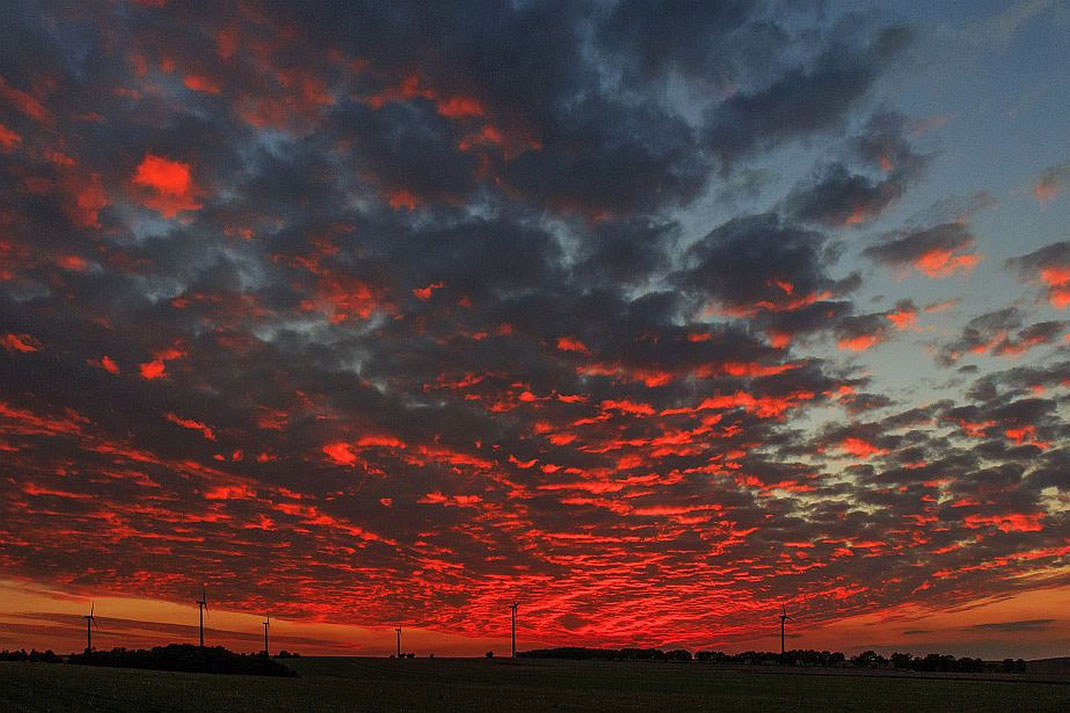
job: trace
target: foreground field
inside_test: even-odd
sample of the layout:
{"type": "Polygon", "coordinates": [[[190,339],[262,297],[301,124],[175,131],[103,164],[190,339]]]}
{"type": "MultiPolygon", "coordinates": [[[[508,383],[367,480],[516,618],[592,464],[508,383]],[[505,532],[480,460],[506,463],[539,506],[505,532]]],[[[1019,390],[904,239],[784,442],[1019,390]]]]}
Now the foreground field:
{"type": "Polygon", "coordinates": [[[42,664],[0,663],[0,711],[258,711],[519,711],[772,711],[776,710],[903,711],[1070,711],[1070,685],[1064,683],[877,676],[814,674],[768,669],[721,669],[700,664],[527,660],[517,663],[506,660],[309,658],[287,662],[301,677],[289,679],[206,675],[42,664]]]}

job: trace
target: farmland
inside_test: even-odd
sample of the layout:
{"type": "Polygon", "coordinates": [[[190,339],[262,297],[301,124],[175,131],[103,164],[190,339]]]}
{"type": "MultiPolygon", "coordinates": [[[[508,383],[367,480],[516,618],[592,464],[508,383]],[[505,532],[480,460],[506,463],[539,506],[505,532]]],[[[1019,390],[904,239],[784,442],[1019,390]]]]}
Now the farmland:
{"type": "Polygon", "coordinates": [[[301,675],[296,678],[267,678],[22,663],[0,663],[0,711],[256,711],[285,710],[346,711],[549,711],[794,710],[893,711],[900,710],[1003,711],[1009,708],[1034,711],[1070,710],[1070,685],[1057,677],[927,676],[750,667],[720,667],[695,663],[616,662],[535,660],[423,659],[324,658],[292,660],[286,663],[301,675]]]}

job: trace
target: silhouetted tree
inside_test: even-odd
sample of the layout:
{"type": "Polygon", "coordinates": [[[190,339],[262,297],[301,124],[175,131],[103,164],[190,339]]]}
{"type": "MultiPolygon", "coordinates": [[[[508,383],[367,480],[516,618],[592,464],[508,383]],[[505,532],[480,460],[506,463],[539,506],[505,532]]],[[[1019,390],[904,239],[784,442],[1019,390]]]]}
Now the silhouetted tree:
{"type": "Polygon", "coordinates": [[[62,659],[54,653],[50,648],[42,653],[33,648],[28,654],[24,648],[16,651],[10,651],[5,649],[0,652],[0,661],[24,661],[39,663],[63,663],[62,659]]]}
{"type": "Polygon", "coordinates": [[[867,650],[851,659],[852,665],[861,668],[881,668],[886,667],[888,663],[887,659],[871,650],[867,650]]]}
{"type": "Polygon", "coordinates": [[[894,652],[890,658],[892,666],[897,669],[908,669],[911,667],[913,656],[907,653],[894,652]]]}
{"type": "MultiPolygon", "coordinates": [[[[843,667],[849,659],[841,652],[806,650],[793,650],[782,653],[753,651],[746,651],[734,654],[715,651],[700,651],[693,655],[686,650],[680,649],[666,652],[659,649],[626,648],[620,649],[599,649],[579,647],[561,647],[518,652],[518,657],[587,660],[609,660],[696,661],[715,664],[772,665],[817,667],[843,667]]],[[[950,655],[930,654],[923,658],[896,651],[889,659],[870,649],[850,658],[850,665],[860,668],[886,668],[890,666],[900,669],[924,671],[979,672],[986,670],[983,660],[966,657],[958,659],[950,655]]],[[[1000,665],[1000,671],[1025,670],[1025,661],[1007,659],[1000,665]]]]}
{"type": "Polygon", "coordinates": [[[282,665],[269,658],[253,654],[238,654],[221,647],[201,647],[190,644],[172,644],[167,646],[133,650],[116,647],[110,651],[94,651],[91,656],[84,654],[74,654],[69,657],[69,663],[99,666],[176,671],[274,676],[291,676],[296,675],[282,665]]]}
{"type": "Polygon", "coordinates": [[[1022,658],[1016,659],[1006,658],[1000,663],[998,670],[1005,673],[1024,673],[1026,670],[1026,663],[1022,658]]]}
{"type": "Polygon", "coordinates": [[[36,649],[32,649],[29,655],[28,660],[32,662],[55,663],[62,663],[62,660],[50,649],[43,652],[38,652],[36,649]]]}

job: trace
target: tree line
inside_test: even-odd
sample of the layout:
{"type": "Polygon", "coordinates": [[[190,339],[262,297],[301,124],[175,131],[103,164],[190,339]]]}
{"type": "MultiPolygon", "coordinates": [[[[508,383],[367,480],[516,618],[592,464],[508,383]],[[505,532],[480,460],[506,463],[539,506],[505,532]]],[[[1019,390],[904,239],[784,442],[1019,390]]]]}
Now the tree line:
{"type": "MultiPolygon", "coordinates": [[[[239,654],[220,646],[203,648],[192,644],[171,644],[150,649],[129,649],[117,647],[107,651],[96,651],[71,654],[66,657],[67,663],[84,665],[189,672],[273,676],[296,676],[294,672],[262,652],[255,654],[239,654]]],[[[23,649],[10,651],[6,650],[0,651],[0,661],[19,661],[53,663],[63,663],[64,659],[50,650],[43,652],[32,650],[28,653],[23,649]]],[[[289,658],[299,655],[281,651],[278,658],[289,658]]]]}
{"type": "Polygon", "coordinates": [[[240,654],[231,651],[222,646],[202,647],[191,644],[171,644],[150,649],[127,649],[118,647],[108,651],[97,651],[74,654],[68,657],[68,663],[100,666],[174,671],[271,676],[294,676],[293,672],[262,652],[257,654],[240,654]]]}
{"type": "Polygon", "coordinates": [[[0,661],[11,661],[55,663],[62,663],[64,660],[50,649],[40,652],[35,649],[31,649],[29,653],[24,649],[12,651],[4,649],[0,651],[0,661]]]}
{"type": "Polygon", "coordinates": [[[1017,673],[1026,671],[1026,662],[1022,659],[1005,659],[999,662],[987,662],[979,658],[963,657],[932,653],[922,656],[898,652],[886,657],[870,650],[849,658],[842,652],[821,651],[809,649],[788,651],[783,653],[752,651],[730,654],[718,651],[699,651],[694,654],[684,649],[671,650],[630,648],[606,649],[579,647],[559,647],[518,652],[517,656],[524,658],[548,658],[578,660],[601,660],[696,661],[721,664],[802,666],[809,667],[843,667],[908,670],[927,672],[992,672],[1017,673]]]}

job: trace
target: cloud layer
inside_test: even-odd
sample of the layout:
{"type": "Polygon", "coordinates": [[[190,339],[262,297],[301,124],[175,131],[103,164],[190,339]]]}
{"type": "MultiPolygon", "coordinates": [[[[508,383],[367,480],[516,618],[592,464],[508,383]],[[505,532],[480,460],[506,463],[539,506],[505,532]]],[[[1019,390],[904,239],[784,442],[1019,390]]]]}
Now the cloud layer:
{"type": "MultiPolygon", "coordinates": [[[[27,4],[0,35],[0,454],[0,562],[8,575],[84,593],[99,590],[185,601],[203,579],[229,608],[368,625],[390,622],[479,636],[511,597],[522,595],[539,639],[616,645],[742,637],[783,601],[816,622],[909,602],[933,607],[1031,586],[1066,584],[1069,362],[1062,321],[1031,312],[1069,305],[1070,255],[1064,242],[1010,260],[1006,269],[1043,299],[970,316],[929,346],[941,368],[983,354],[997,366],[912,401],[884,393],[874,372],[853,359],[911,335],[930,314],[905,289],[884,309],[859,296],[885,267],[897,279],[964,280],[985,257],[964,215],[858,235],[901,202],[935,159],[922,147],[918,123],[879,104],[879,88],[917,43],[916,29],[725,1],[695,13],[647,4],[453,2],[431,12],[421,3],[277,3],[27,4]],[[740,207],[693,230],[710,197],[780,152],[814,148],[813,170],[756,210],[740,207]]],[[[1040,173],[1036,197],[1055,207],[1065,170],[1040,173]]]]}

